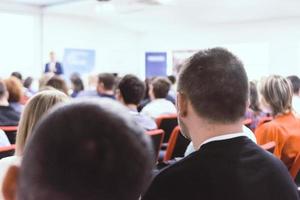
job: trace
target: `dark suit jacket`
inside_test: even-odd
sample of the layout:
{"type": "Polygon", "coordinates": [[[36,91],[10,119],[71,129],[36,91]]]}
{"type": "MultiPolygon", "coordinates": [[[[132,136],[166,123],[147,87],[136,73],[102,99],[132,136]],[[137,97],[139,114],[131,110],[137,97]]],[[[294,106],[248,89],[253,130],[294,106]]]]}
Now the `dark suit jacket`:
{"type": "MultiPolygon", "coordinates": [[[[63,70],[62,64],[58,62],[57,61],[55,66],[56,70],[55,74],[57,75],[60,75],[64,73],[63,70]]],[[[47,63],[45,66],[45,73],[49,72],[49,67],[50,63],[47,63]]]]}
{"type": "Polygon", "coordinates": [[[221,141],[216,141],[205,144],[197,151],[180,161],[160,172],[154,179],[150,187],[142,199],[145,200],[299,200],[297,189],[286,168],[282,162],[269,153],[263,150],[246,137],[239,137],[221,141]]]}

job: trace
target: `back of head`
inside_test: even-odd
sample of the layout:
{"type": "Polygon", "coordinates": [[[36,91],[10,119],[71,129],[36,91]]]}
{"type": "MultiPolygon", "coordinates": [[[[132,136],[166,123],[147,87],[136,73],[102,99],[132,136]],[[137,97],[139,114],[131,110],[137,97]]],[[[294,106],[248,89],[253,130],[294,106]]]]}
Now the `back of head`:
{"type": "Polygon", "coordinates": [[[298,76],[294,75],[292,76],[288,76],[287,79],[291,81],[289,82],[291,82],[294,94],[299,95],[300,87],[300,80],[298,76]]]}
{"type": "Polygon", "coordinates": [[[217,123],[231,123],[236,122],[244,116],[248,99],[248,79],[242,63],[238,58],[227,50],[222,48],[215,48],[211,49],[200,51],[191,57],[182,68],[179,75],[178,92],[186,96],[192,105],[198,115],[210,121],[217,123]]]}
{"type": "Polygon", "coordinates": [[[33,82],[33,78],[31,77],[27,77],[24,81],[23,85],[24,87],[29,89],[31,86],[33,82]]]}
{"type": "Polygon", "coordinates": [[[18,128],[18,130],[16,140],[16,154],[20,156],[23,154],[23,151],[26,143],[33,130],[33,129],[42,116],[47,113],[47,111],[55,105],[59,103],[67,101],[68,97],[63,93],[57,90],[51,89],[53,90],[46,90],[38,93],[29,100],[26,105],[22,113],[18,128]]]}
{"type": "Polygon", "coordinates": [[[20,80],[21,82],[22,80],[22,74],[19,72],[14,72],[10,75],[20,80]]]}
{"type": "Polygon", "coordinates": [[[68,94],[68,88],[66,82],[61,77],[57,76],[53,76],[47,83],[46,86],[50,86],[66,94],[67,96],[68,94]]]}
{"type": "Polygon", "coordinates": [[[149,141],[142,128],[138,126],[122,106],[117,103],[107,99],[102,99],[97,101],[77,101],[57,107],[39,122],[28,145],[25,149],[24,157],[21,168],[17,196],[21,199],[36,199],[51,200],[55,199],[66,200],[80,200],[85,199],[94,200],[98,199],[115,200],[128,200],[137,199],[147,185],[150,177],[153,161],[153,156],[148,152],[151,150],[149,141]]]}
{"type": "Polygon", "coordinates": [[[256,84],[255,83],[251,81],[250,84],[250,106],[249,106],[252,110],[256,112],[260,112],[261,111],[259,103],[258,93],[256,84]]]}
{"type": "Polygon", "coordinates": [[[105,90],[113,90],[115,86],[115,76],[113,74],[109,73],[102,73],[98,75],[98,84],[102,84],[101,83],[103,84],[105,90]]]}
{"type": "Polygon", "coordinates": [[[168,78],[172,85],[173,83],[173,86],[176,82],[176,77],[173,75],[169,75],[168,78]]]}
{"type": "Polygon", "coordinates": [[[72,83],[73,87],[73,90],[77,92],[79,92],[83,90],[84,90],[84,85],[82,80],[79,75],[80,74],[72,74],[72,75],[70,79],[72,83]]]}
{"type": "Polygon", "coordinates": [[[5,95],[7,93],[7,89],[5,84],[3,80],[0,79],[0,99],[2,99],[5,95]]]}
{"type": "Polygon", "coordinates": [[[145,92],[145,84],[137,77],[133,75],[125,75],[121,80],[118,86],[121,94],[123,98],[125,104],[131,104],[138,105],[144,96],[145,92]]]}
{"type": "Polygon", "coordinates": [[[11,102],[20,102],[21,99],[23,94],[23,86],[20,80],[15,77],[12,76],[7,79],[4,80],[7,88],[8,94],[9,92],[9,97],[8,101],[11,102]]]}
{"type": "Polygon", "coordinates": [[[166,98],[170,89],[171,85],[171,83],[167,78],[163,77],[156,77],[158,78],[154,78],[151,83],[152,88],[154,97],[157,99],[160,98],[166,98]]]}
{"type": "Polygon", "coordinates": [[[281,76],[277,75],[272,75],[262,80],[260,87],[260,94],[261,92],[263,98],[262,100],[263,104],[265,102],[271,109],[274,116],[278,114],[282,114],[290,112],[292,108],[292,97],[293,95],[291,83],[285,78],[281,76]]]}

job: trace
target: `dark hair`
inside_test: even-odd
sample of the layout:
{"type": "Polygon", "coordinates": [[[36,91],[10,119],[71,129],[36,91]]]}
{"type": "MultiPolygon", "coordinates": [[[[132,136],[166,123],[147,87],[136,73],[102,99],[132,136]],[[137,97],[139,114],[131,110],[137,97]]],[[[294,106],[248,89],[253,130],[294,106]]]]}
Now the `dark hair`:
{"type": "Polygon", "coordinates": [[[85,199],[94,200],[99,199],[120,200],[118,199],[127,200],[138,199],[149,184],[154,159],[151,153],[151,144],[149,138],[144,134],[144,130],[135,123],[124,107],[117,103],[107,99],[95,101],[81,100],[65,104],[55,108],[38,123],[25,150],[20,173],[18,197],[35,200],[41,199],[46,200],[58,199],[65,200],[80,200],[85,199]]]}
{"type": "Polygon", "coordinates": [[[78,74],[73,74],[70,79],[72,84],[73,84],[74,88],[73,88],[75,92],[79,92],[83,90],[84,90],[84,85],[82,80],[78,74]]]}
{"type": "Polygon", "coordinates": [[[153,93],[156,99],[157,98],[166,98],[170,89],[171,85],[170,81],[166,78],[162,77],[158,77],[154,79],[151,83],[151,84],[153,88],[153,93]]]}
{"type": "Polygon", "coordinates": [[[5,85],[4,81],[0,79],[0,98],[2,98],[5,94],[7,91],[6,85],[5,85]]]}
{"type": "Polygon", "coordinates": [[[258,93],[256,84],[254,82],[250,81],[250,104],[249,108],[253,110],[255,112],[261,112],[260,106],[259,104],[258,93]]]}
{"type": "Polygon", "coordinates": [[[24,87],[29,89],[31,87],[33,80],[33,78],[31,77],[27,77],[24,81],[23,85],[24,87]]]}
{"type": "Polygon", "coordinates": [[[288,76],[287,79],[290,80],[290,81],[292,85],[294,94],[298,94],[300,89],[300,80],[298,76],[294,75],[290,76],[288,76]]]}
{"type": "Polygon", "coordinates": [[[175,84],[176,82],[176,77],[174,75],[170,75],[167,77],[172,84],[175,84]]]}
{"type": "Polygon", "coordinates": [[[118,87],[122,96],[124,100],[125,104],[133,104],[138,105],[142,99],[145,93],[145,86],[143,82],[137,77],[133,75],[125,75],[121,80],[118,87]]]}
{"type": "Polygon", "coordinates": [[[18,78],[21,82],[22,80],[22,74],[19,72],[12,72],[11,76],[18,78]]]}
{"type": "Polygon", "coordinates": [[[183,67],[179,75],[178,91],[187,97],[198,114],[212,122],[229,123],[235,122],[243,117],[245,113],[248,97],[248,79],[242,63],[238,58],[227,50],[222,48],[214,48],[211,49],[200,51],[191,57],[183,67]]]}
{"type": "Polygon", "coordinates": [[[68,95],[68,88],[66,83],[61,77],[57,76],[53,76],[47,83],[46,86],[50,86],[62,92],[63,92],[68,95]]]}
{"type": "Polygon", "coordinates": [[[113,90],[115,86],[115,76],[113,74],[109,73],[102,73],[98,75],[98,83],[103,83],[105,89],[108,90],[113,90]]]}
{"type": "Polygon", "coordinates": [[[7,90],[9,94],[9,98],[8,99],[9,102],[20,102],[23,95],[23,86],[20,80],[17,78],[13,76],[10,77],[4,80],[7,90]]]}

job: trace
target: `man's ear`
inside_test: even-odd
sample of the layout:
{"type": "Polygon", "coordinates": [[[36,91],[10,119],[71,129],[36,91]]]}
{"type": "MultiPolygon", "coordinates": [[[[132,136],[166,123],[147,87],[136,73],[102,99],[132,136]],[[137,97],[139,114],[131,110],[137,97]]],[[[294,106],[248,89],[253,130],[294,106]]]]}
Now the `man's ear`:
{"type": "Polygon", "coordinates": [[[178,116],[182,117],[186,117],[186,116],[188,112],[188,102],[186,97],[183,93],[177,92],[177,98],[176,103],[178,116]]]}
{"type": "Polygon", "coordinates": [[[2,192],[5,200],[16,200],[17,185],[17,181],[19,176],[19,167],[15,166],[11,166],[8,170],[5,176],[2,187],[2,192]]]}

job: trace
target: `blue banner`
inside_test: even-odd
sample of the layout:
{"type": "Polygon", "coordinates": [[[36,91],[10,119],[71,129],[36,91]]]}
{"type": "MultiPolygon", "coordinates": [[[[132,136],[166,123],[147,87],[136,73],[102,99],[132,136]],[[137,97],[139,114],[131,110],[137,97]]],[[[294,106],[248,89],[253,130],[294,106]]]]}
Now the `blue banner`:
{"type": "Polygon", "coordinates": [[[94,69],[95,65],[95,58],[96,54],[95,50],[81,49],[65,49],[63,63],[66,77],[75,72],[76,72],[80,74],[89,73],[94,69]]]}
{"type": "Polygon", "coordinates": [[[166,76],[167,74],[167,53],[165,52],[146,52],[145,57],[146,75],[147,78],[149,78],[157,76],[166,76]]]}

